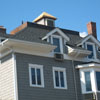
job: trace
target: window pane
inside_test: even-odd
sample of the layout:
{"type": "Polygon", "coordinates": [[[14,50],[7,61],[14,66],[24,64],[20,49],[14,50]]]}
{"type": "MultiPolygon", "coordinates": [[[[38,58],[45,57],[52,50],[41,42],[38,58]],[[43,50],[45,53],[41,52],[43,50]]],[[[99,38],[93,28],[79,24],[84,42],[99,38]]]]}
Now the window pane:
{"type": "Polygon", "coordinates": [[[57,46],[57,48],[53,51],[56,52],[60,52],[60,42],[59,38],[54,38],[53,36],[53,44],[57,46]]]}
{"type": "Polygon", "coordinates": [[[55,82],[57,87],[59,87],[59,75],[58,71],[55,71],[55,82]]]}
{"type": "Polygon", "coordinates": [[[32,78],[32,84],[36,84],[35,73],[35,68],[31,68],[31,72],[32,78]]]}
{"type": "Polygon", "coordinates": [[[60,72],[60,75],[61,87],[64,87],[64,77],[63,72],[60,72]]]}
{"type": "Polygon", "coordinates": [[[37,84],[40,85],[41,85],[41,74],[40,69],[37,69],[37,84]]]}
{"type": "Polygon", "coordinates": [[[96,74],[97,86],[98,90],[100,90],[100,72],[96,72],[96,74]]]}
{"type": "Polygon", "coordinates": [[[47,20],[48,26],[52,26],[53,27],[54,26],[54,22],[52,20],[48,20],[48,22],[47,20]]]}
{"type": "Polygon", "coordinates": [[[92,90],[91,87],[91,81],[90,76],[90,72],[85,72],[85,77],[86,87],[86,91],[91,91],[92,90]]]}
{"type": "Polygon", "coordinates": [[[90,55],[89,54],[88,58],[93,58],[93,45],[91,45],[87,44],[87,49],[90,51],[92,51],[90,55]]]}

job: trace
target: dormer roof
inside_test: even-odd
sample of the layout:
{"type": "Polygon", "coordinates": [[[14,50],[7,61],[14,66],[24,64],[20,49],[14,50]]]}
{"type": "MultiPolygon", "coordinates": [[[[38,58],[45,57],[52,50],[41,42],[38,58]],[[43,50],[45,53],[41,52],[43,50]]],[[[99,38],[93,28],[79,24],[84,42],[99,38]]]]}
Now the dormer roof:
{"type": "Polygon", "coordinates": [[[56,20],[57,18],[45,12],[44,11],[41,15],[36,18],[33,22],[36,22],[43,18],[48,18],[56,20]]]}

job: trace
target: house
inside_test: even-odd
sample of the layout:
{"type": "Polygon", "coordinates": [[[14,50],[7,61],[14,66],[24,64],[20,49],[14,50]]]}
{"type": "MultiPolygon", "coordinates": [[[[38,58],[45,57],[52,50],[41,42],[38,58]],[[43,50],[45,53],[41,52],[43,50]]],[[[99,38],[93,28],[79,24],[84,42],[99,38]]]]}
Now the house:
{"type": "Polygon", "coordinates": [[[96,24],[95,22],[90,22],[87,24],[88,34],[85,38],[80,37],[80,36],[78,31],[74,31],[60,28],[55,26],[55,21],[57,18],[45,12],[44,12],[32,22],[26,22],[24,23],[20,26],[15,29],[9,34],[6,33],[6,29],[2,26],[0,26],[0,100],[100,100],[100,43],[97,39],[96,24]]]}

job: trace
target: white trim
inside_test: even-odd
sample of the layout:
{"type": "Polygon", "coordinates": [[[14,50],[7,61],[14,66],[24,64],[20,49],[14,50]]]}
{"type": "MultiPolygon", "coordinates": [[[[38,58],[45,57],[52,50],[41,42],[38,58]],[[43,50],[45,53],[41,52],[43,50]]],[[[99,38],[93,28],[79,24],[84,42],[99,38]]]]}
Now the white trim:
{"type": "Polygon", "coordinates": [[[88,40],[90,39],[94,41],[94,43],[96,43],[100,48],[100,42],[93,36],[92,35],[88,35],[84,40],[83,38],[83,41],[76,46],[82,45],[88,40]]]}
{"type": "MultiPolygon", "coordinates": [[[[97,59],[96,50],[95,44],[90,42],[86,42],[85,45],[85,46],[87,50],[87,46],[88,44],[93,46],[93,59],[97,59]]],[[[90,59],[92,60],[92,58],[87,58],[90,59]]]]}
{"type": "MultiPolygon", "coordinates": [[[[53,38],[58,38],[59,40],[60,45],[59,43],[60,46],[60,52],[56,52],[58,53],[62,53],[63,55],[63,48],[62,37],[57,35],[51,35],[51,42],[53,45],[53,38]]],[[[53,49],[53,51],[54,51],[54,50],[53,49]]]]}
{"type": "Polygon", "coordinates": [[[94,78],[95,80],[94,75],[94,70],[91,68],[87,69],[80,69],[80,76],[81,86],[82,94],[85,94],[92,93],[96,92],[96,86],[95,82],[94,78]],[[86,83],[85,78],[85,72],[90,72],[90,76],[91,84],[91,89],[93,90],[89,91],[86,91],[86,85],[85,81],[86,83]]]}
{"type": "Polygon", "coordinates": [[[14,79],[14,92],[15,100],[18,100],[18,85],[17,81],[18,83],[17,79],[17,75],[16,62],[16,58],[14,53],[12,53],[13,65],[13,71],[14,71],[13,75],[14,79]]]}
{"type": "Polygon", "coordinates": [[[90,68],[100,68],[100,64],[90,63],[91,64],[86,64],[78,65],[75,67],[79,69],[90,68]]]}
{"type": "Polygon", "coordinates": [[[83,65],[84,67],[84,69],[80,69],[79,72],[80,70],[80,78],[82,91],[83,94],[92,93],[100,92],[97,87],[96,73],[96,72],[100,72],[100,64],[95,64],[91,63],[90,65],[88,64],[83,65]],[[91,80],[92,90],[93,91],[88,92],[84,89],[87,88],[85,86],[85,79],[84,72],[87,72],[85,71],[90,71],[91,80]],[[86,68],[86,66],[87,66],[87,67],[86,68]]]}
{"type": "Polygon", "coordinates": [[[48,39],[47,38],[56,32],[58,32],[62,37],[68,41],[70,40],[68,36],[63,33],[59,28],[55,28],[55,29],[51,31],[44,37],[43,36],[42,40],[48,39]]]}
{"type": "Polygon", "coordinates": [[[96,68],[95,70],[94,68],[94,74],[95,78],[94,76],[96,87],[96,91],[100,93],[100,90],[98,90],[97,81],[96,72],[100,72],[100,68],[96,68]]]}
{"type": "MultiPolygon", "coordinates": [[[[44,80],[43,69],[43,65],[31,64],[29,64],[29,74],[30,86],[33,87],[40,87],[44,88],[44,80]],[[37,82],[37,77],[36,80],[36,84],[34,86],[32,83],[31,70],[31,68],[35,68],[36,71],[37,68],[40,69],[41,75],[41,85],[38,85],[37,82]]],[[[35,74],[35,76],[36,76],[36,75],[35,74]]]]}
{"type": "MultiPolygon", "coordinates": [[[[67,81],[66,72],[66,68],[57,67],[53,67],[53,76],[54,88],[57,89],[67,89],[67,81]],[[62,86],[57,87],[56,85],[55,78],[55,71],[59,71],[58,72],[62,71],[64,75],[64,83],[65,87],[60,87],[62,86]]],[[[58,81],[60,82],[60,80],[58,81]]],[[[62,84],[60,84],[60,85],[61,85],[62,84]]]]}

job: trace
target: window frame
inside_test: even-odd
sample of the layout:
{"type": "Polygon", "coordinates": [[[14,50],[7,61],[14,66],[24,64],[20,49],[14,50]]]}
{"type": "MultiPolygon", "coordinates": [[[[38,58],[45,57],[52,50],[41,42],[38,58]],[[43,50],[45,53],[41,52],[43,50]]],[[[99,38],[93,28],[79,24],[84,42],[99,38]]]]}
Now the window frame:
{"type": "Polygon", "coordinates": [[[100,72],[100,68],[95,68],[94,70],[95,80],[96,88],[96,92],[100,93],[100,89],[99,91],[98,89],[97,81],[96,72],[100,72]]]}
{"type": "Polygon", "coordinates": [[[92,60],[97,59],[96,51],[95,44],[90,42],[86,42],[85,45],[85,46],[88,51],[87,46],[88,44],[93,46],[93,58],[91,58],[87,57],[87,58],[92,60]]]}
{"type": "Polygon", "coordinates": [[[53,26],[49,26],[51,27],[54,27],[55,25],[55,23],[53,19],[48,19],[47,17],[46,22],[47,27],[48,25],[48,20],[53,22],[53,26]]]}
{"type": "MultiPolygon", "coordinates": [[[[66,68],[59,67],[55,67],[53,66],[52,70],[53,68],[53,78],[54,88],[57,89],[67,89],[68,88],[67,85],[67,79],[66,72],[66,68]],[[55,76],[55,71],[61,72],[59,71],[63,72],[64,78],[64,82],[65,86],[63,87],[59,86],[61,87],[57,87],[56,85],[55,76]]],[[[61,84],[60,83],[60,85],[61,85],[61,84]]]]}
{"type": "Polygon", "coordinates": [[[94,70],[90,68],[88,69],[80,69],[80,77],[81,85],[81,89],[83,94],[93,93],[94,88],[95,89],[94,85],[93,81],[94,82],[94,70]],[[91,84],[91,91],[86,91],[86,85],[85,81],[86,83],[85,78],[85,72],[90,72],[90,76],[91,84]],[[92,76],[93,78],[91,78],[92,76]]]}
{"type": "Polygon", "coordinates": [[[62,37],[58,35],[51,35],[51,42],[53,45],[53,38],[58,38],[59,39],[60,47],[60,52],[54,52],[54,49],[53,52],[55,53],[59,53],[63,54],[63,46],[62,37]]]}
{"type": "Polygon", "coordinates": [[[43,69],[43,65],[33,64],[29,64],[29,82],[31,87],[40,87],[44,88],[44,78],[43,69]],[[39,69],[40,69],[41,75],[40,73],[41,79],[41,85],[39,85],[36,83],[37,84],[32,84],[32,80],[31,69],[34,68],[36,69],[34,70],[39,69]]]}

